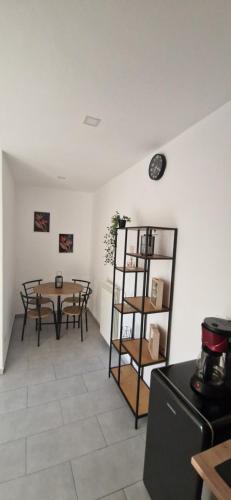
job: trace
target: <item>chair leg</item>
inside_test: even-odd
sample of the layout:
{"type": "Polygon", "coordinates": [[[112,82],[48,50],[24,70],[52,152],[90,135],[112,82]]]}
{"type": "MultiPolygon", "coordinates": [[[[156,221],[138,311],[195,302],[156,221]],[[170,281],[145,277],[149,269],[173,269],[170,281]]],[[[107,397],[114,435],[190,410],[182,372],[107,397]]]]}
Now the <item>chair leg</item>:
{"type": "Polygon", "coordinates": [[[58,329],[56,317],[55,311],[53,308],[53,314],[55,327],[56,335],[56,339],[58,339],[58,329]]]}
{"type": "Polygon", "coordinates": [[[24,337],[24,332],[26,324],[27,318],[27,313],[25,312],[24,316],[23,325],[21,337],[21,341],[23,341],[24,337]]]}
{"type": "Polygon", "coordinates": [[[67,314],[66,321],[66,329],[68,329],[68,325],[69,319],[67,314]]]}
{"type": "Polygon", "coordinates": [[[73,328],[75,328],[75,323],[76,319],[75,321],[75,315],[74,317],[73,324],[73,328]]]}
{"type": "Polygon", "coordinates": [[[80,315],[79,320],[80,320],[81,330],[81,343],[83,340],[83,332],[82,319],[82,315],[80,315]]]}
{"type": "Polygon", "coordinates": [[[38,322],[38,343],[37,344],[39,348],[40,345],[40,338],[41,324],[41,319],[39,319],[38,322]]]}
{"type": "Polygon", "coordinates": [[[86,331],[88,331],[88,323],[87,310],[85,312],[85,319],[86,327],[86,331]]]}

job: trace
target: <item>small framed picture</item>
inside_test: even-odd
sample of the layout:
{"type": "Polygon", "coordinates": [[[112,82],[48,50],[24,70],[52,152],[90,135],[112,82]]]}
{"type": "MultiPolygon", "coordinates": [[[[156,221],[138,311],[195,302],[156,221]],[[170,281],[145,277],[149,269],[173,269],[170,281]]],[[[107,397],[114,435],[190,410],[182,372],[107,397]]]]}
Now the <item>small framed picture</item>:
{"type": "Polygon", "coordinates": [[[150,301],[154,308],[159,310],[160,309],[162,308],[163,302],[163,297],[164,281],[160,279],[154,278],[152,278],[151,292],[150,301]]]}
{"type": "Polygon", "coordinates": [[[59,252],[62,253],[73,253],[73,234],[59,234],[59,252]]]}
{"type": "Polygon", "coordinates": [[[158,360],[159,358],[159,354],[160,336],[160,332],[157,325],[155,324],[150,324],[150,329],[148,346],[149,352],[153,360],[158,360]]]}
{"type": "Polygon", "coordinates": [[[36,212],[38,211],[34,212],[34,232],[49,232],[50,230],[50,213],[44,212],[36,212]]]}

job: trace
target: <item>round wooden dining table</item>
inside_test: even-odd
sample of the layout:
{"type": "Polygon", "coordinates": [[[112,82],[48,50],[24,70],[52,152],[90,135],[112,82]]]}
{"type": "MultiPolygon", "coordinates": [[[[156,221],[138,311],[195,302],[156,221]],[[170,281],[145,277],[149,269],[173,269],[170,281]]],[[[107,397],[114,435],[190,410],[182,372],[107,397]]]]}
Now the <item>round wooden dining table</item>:
{"type": "Polygon", "coordinates": [[[54,282],[49,282],[45,283],[41,283],[40,285],[34,287],[34,291],[37,295],[46,296],[57,296],[57,328],[58,332],[57,339],[60,339],[60,330],[62,322],[61,299],[62,296],[75,295],[79,294],[83,290],[83,286],[78,283],[72,282],[63,282],[62,288],[56,288],[54,282]]]}

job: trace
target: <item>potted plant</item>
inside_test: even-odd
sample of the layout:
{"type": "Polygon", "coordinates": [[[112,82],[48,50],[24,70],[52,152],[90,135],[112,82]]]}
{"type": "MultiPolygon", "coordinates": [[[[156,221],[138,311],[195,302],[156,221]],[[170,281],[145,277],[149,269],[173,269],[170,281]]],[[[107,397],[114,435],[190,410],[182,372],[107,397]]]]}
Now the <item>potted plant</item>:
{"type": "Polygon", "coordinates": [[[120,228],[124,228],[126,226],[126,222],[131,222],[131,218],[123,215],[123,216],[120,215],[118,211],[116,211],[116,212],[112,217],[111,219],[113,227],[115,227],[115,229],[120,228]]]}
{"type": "Polygon", "coordinates": [[[111,225],[107,227],[107,231],[104,237],[105,251],[105,264],[109,264],[113,265],[114,263],[114,256],[115,240],[116,232],[118,228],[123,228],[126,226],[126,222],[131,222],[131,218],[126,216],[121,216],[117,210],[114,215],[111,218],[111,225]]]}

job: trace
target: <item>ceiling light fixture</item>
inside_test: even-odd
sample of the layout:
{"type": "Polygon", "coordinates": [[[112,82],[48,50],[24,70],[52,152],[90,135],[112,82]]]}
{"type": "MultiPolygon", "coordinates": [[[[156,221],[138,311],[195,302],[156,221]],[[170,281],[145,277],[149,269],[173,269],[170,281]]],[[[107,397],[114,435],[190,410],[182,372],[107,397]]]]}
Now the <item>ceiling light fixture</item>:
{"type": "Polygon", "coordinates": [[[101,121],[101,119],[87,115],[86,114],[84,121],[82,122],[86,125],[94,127],[97,127],[101,121]]]}

